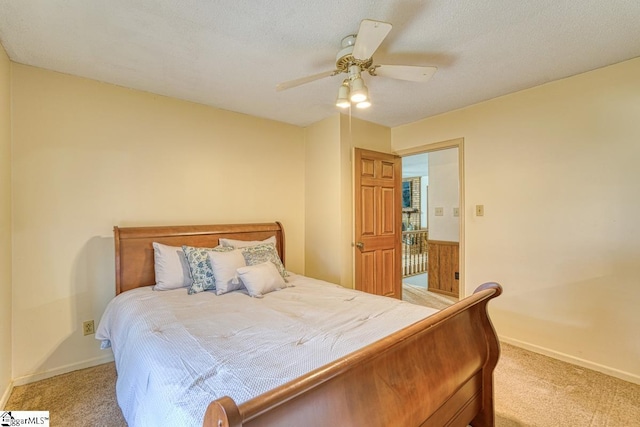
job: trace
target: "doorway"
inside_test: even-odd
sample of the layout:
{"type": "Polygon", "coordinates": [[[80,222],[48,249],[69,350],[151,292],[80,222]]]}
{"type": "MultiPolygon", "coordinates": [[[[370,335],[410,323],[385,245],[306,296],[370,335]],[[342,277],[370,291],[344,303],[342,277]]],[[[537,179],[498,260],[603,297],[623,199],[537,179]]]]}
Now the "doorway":
{"type": "Polygon", "coordinates": [[[462,213],[462,140],[457,140],[448,146],[426,147],[414,153],[407,153],[402,156],[402,267],[403,299],[410,300],[422,297],[431,299],[433,304],[446,306],[458,300],[464,293],[461,271],[460,252],[462,223],[461,218],[462,213]]]}

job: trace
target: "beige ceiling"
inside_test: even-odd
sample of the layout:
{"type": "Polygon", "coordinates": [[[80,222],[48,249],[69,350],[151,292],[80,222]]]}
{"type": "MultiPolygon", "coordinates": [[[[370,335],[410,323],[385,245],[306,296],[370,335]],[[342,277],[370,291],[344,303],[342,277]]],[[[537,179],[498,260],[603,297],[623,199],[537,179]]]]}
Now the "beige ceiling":
{"type": "Polygon", "coordinates": [[[342,37],[355,32],[363,18],[392,22],[393,29],[374,57],[374,63],[438,66],[438,71],[428,83],[414,83],[364,75],[374,104],[367,110],[352,112],[353,116],[392,127],[583,72],[640,56],[640,0],[437,0],[427,1],[319,0],[315,1],[285,0],[0,0],[0,41],[13,61],[275,120],[305,126],[337,113],[335,98],[343,76],[330,77],[281,92],[274,91],[277,83],[333,69],[342,37]]]}

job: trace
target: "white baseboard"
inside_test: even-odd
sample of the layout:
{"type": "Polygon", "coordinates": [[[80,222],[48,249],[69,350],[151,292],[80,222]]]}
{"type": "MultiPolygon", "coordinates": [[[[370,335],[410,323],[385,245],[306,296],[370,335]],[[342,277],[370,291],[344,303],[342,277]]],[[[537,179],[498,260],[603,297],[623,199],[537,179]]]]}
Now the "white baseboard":
{"type": "Polygon", "coordinates": [[[13,381],[9,381],[9,384],[8,384],[6,389],[2,395],[0,399],[0,410],[3,410],[10,396],[13,389],[14,384],[13,381]]]}
{"type": "Polygon", "coordinates": [[[598,364],[593,362],[543,347],[507,337],[499,336],[499,341],[537,353],[579,366],[596,371],[633,383],[640,385],[640,376],[603,365],[598,364]]]}
{"type": "Polygon", "coordinates": [[[57,368],[45,371],[27,375],[17,378],[13,380],[13,386],[19,386],[27,384],[70,372],[95,366],[114,361],[113,355],[110,351],[108,355],[102,356],[79,362],[67,365],[57,368]]]}

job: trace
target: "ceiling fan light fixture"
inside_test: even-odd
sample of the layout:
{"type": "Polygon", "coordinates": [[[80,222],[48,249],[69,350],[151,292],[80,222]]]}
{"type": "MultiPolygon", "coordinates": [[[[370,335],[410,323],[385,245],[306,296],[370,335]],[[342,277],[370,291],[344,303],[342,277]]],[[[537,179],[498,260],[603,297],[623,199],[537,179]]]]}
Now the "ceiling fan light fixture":
{"type": "Polygon", "coordinates": [[[343,84],[339,87],[338,94],[336,102],[336,106],[340,108],[346,108],[350,107],[351,104],[349,98],[349,94],[350,90],[349,89],[348,82],[343,82],[343,84]]]}
{"type": "Polygon", "coordinates": [[[356,103],[364,101],[368,98],[368,90],[361,77],[358,77],[350,81],[351,88],[350,95],[350,101],[356,103]]]}
{"type": "Polygon", "coordinates": [[[436,72],[437,68],[428,66],[374,64],[373,55],[387,36],[392,27],[390,23],[368,19],[363,19],[360,24],[357,34],[348,35],[341,40],[341,47],[336,56],[335,69],[281,83],[276,86],[277,91],[289,89],[321,79],[346,73],[348,77],[341,83],[335,103],[337,107],[345,109],[354,106],[359,109],[364,109],[371,106],[367,87],[362,77],[362,73],[367,73],[371,76],[379,76],[414,82],[425,82],[436,72]]]}
{"type": "Polygon", "coordinates": [[[359,102],[356,104],[356,108],[361,109],[369,108],[371,105],[371,103],[369,99],[365,99],[364,101],[359,102]]]}

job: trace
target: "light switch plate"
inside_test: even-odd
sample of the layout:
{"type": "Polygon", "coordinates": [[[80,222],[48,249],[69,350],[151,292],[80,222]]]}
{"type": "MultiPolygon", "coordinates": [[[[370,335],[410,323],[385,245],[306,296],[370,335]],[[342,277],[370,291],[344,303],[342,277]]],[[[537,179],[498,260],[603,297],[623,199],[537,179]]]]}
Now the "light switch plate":
{"type": "Polygon", "coordinates": [[[484,216],[484,205],[476,205],[476,216],[484,216]]]}
{"type": "Polygon", "coordinates": [[[442,216],[444,215],[444,211],[442,207],[436,207],[435,210],[435,216],[442,216]]]}
{"type": "Polygon", "coordinates": [[[459,217],[459,209],[458,207],[454,207],[453,210],[453,216],[455,217],[459,217]]]}

